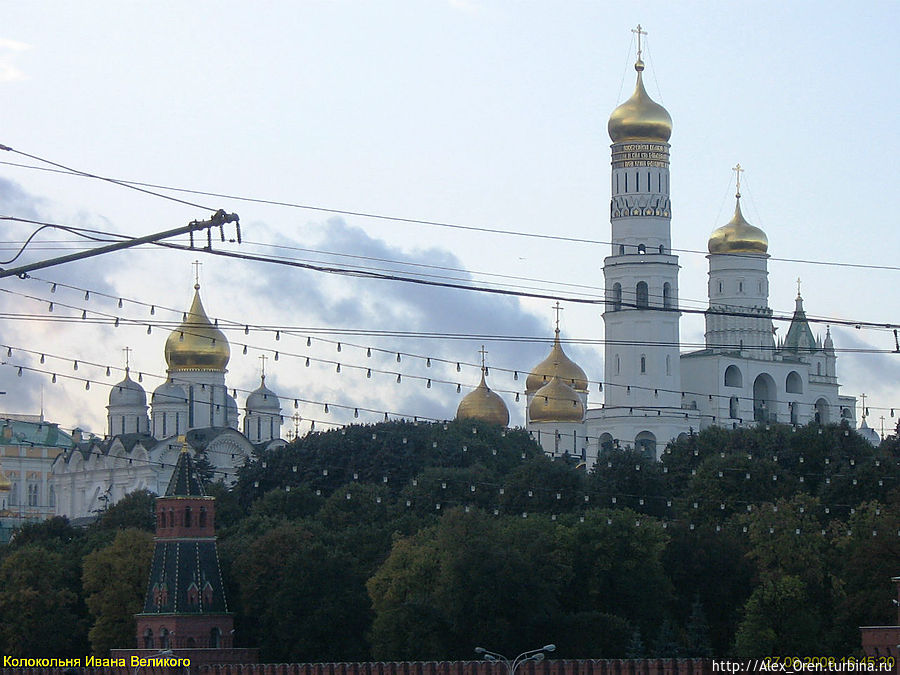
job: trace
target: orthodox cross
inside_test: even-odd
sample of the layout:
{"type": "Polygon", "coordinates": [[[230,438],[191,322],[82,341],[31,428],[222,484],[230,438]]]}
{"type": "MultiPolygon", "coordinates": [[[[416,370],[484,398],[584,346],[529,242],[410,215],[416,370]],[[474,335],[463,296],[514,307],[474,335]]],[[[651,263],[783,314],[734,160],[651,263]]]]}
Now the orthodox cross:
{"type": "Polygon", "coordinates": [[[200,266],[203,264],[198,260],[196,260],[192,263],[191,263],[194,268],[195,278],[195,286],[199,288],[199,278],[200,266]]]}
{"type": "Polygon", "coordinates": [[[126,346],[122,351],[125,353],[126,367],[126,373],[129,369],[130,363],[129,364],[130,358],[129,360],[130,353],[132,350],[131,348],[126,346]]]}
{"type": "Polygon", "coordinates": [[[736,173],[736,197],[741,197],[740,191],[741,173],[745,171],[741,166],[739,162],[732,170],[736,173]]]}
{"type": "Polygon", "coordinates": [[[860,395],[860,398],[862,402],[862,417],[865,418],[866,416],[866,407],[865,402],[867,397],[864,393],[860,395]]]}
{"type": "Polygon", "coordinates": [[[261,361],[261,376],[264,381],[265,375],[265,363],[268,358],[265,354],[264,354],[259,357],[261,361]]]}
{"type": "Polygon", "coordinates": [[[560,311],[563,311],[564,307],[563,309],[559,302],[557,301],[553,308],[556,314],[556,330],[559,331],[560,315],[560,311]]]}
{"type": "Polygon", "coordinates": [[[480,350],[478,351],[481,355],[482,367],[483,374],[486,370],[486,360],[485,358],[487,353],[488,353],[485,349],[484,345],[482,345],[480,350]]]}
{"type": "Polygon", "coordinates": [[[641,35],[647,35],[647,32],[642,30],[641,24],[638,24],[636,28],[631,30],[631,32],[637,34],[637,60],[640,61],[642,52],[641,39],[641,35]]]}
{"type": "Polygon", "coordinates": [[[799,276],[797,279],[798,297],[802,296],[801,295],[801,279],[799,276]]]}

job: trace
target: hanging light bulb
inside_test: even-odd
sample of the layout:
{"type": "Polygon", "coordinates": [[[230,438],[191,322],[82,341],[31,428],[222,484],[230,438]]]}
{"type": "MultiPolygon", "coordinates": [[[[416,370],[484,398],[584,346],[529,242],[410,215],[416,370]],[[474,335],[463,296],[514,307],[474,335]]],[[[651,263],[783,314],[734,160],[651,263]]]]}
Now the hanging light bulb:
{"type": "Polygon", "coordinates": [[[370,347],[366,349],[368,350],[367,351],[366,355],[367,357],[371,357],[372,353],[372,351],[370,347]]]}
{"type": "Polygon", "coordinates": [[[50,302],[48,307],[48,311],[51,312],[53,312],[53,308],[54,306],[53,302],[50,302]]]}
{"type": "Polygon", "coordinates": [[[341,352],[342,350],[341,344],[339,341],[337,344],[337,349],[336,347],[337,352],[341,352]]]}
{"type": "Polygon", "coordinates": [[[308,357],[306,357],[305,364],[306,367],[309,367],[310,365],[310,358],[308,357]]]}
{"type": "Polygon", "coordinates": [[[359,416],[359,412],[357,408],[355,408],[354,411],[354,418],[358,418],[359,416]]]}
{"type": "Polygon", "coordinates": [[[139,372],[138,377],[138,382],[143,382],[143,376],[142,372],[139,372]]]}
{"type": "Polygon", "coordinates": [[[461,367],[459,362],[457,362],[456,367],[457,372],[459,372],[461,371],[461,367]]]}
{"type": "Polygon", "coordinates": [[[90,293],[89,291],[85,291],[85,295],[84,297],[85,301],[88,301],[90,298],[90,293]]]}
{"type": "Polygon", "coordinates": [[[151,329],[151,325],[148,324],[147,329],[147,333],[148,335],[151,334],[152,328],[151,329]]]}
{"type": "Polygon", "coordinates": [[[336,372],[339,373],[341,372],[341,365],[342,364],[338,363],[336,365],[336,372]]]}
{"type": "MultiPolygon", "coordinates": [[[[155,305],[151,305],[150,311],[150,315],[155,315],[155,305]]],[[[185,318],[186,320],[186,317],[185,318]]]]}
{"type": "Polygon", "coordinates": [[[248,352],[248,348],[246,344],[244,345],[243,346],[242,352],[245,356],[248,352]]]}
{"type": "Polygon", "coordinates": [[[329,412],[329,407],[327,403],[325,403],[324,406],[324,412],[327,413],[329,412]]]}
{"type": "Polygon", "coordinates": [[[185,332],[181,331],[179,337],[179,342],[183,342],[184,340],[184,333],[185,332]]]}
{"type": "Polygon", "coordinates": [[[426,360],[426,367],[431,367],[431,360],[429,356],[426,360]]]}
{"type": "Polygon", "coordinates": [[[56,383],[57,381],[57,375],[54,373],[52,376],[51,381],[52,383],[56,383]]]}
{"type": "Polygon", "coordinates": [[[18,377],[22,377],[23,375],[23,368],[20,366],[17,373],[18,377]]]}
{"type": "Polygon", "coordinates": [[[120,322],[120,321],[119,317],[116,317],[114,321],[114,327],[118,327],[120,322]]]}
{"type": "Polygon", "coordinates": [[[275,336],[275,340],[278,341],[280,340],[280,331],[278,330],[276,330],[275,336]]]}
{"type": "Polygon", "coordinates": [[[249,334],[249,325],[245,325],[244,334],[247,335],[249,334]]]}
{"type": "Polygon", "coordinates": [[[371,378],[371,368],[367,369],[367,375],[366,373],[367,378],[371,378]]]}
{"type": "Polygon", "coordinates": [[[81,315],[82,320],[86,319],[87,318],[86,311],[87,310],[83,310],[82,317],[81,315]]]}
{"type": "Polygon", "coordinates": [[[279,360],[279,353],[277,350],[274,354],[274,360],[277,361],[279,360]]]}
{"type": "Polygon", "coordinates": [[[78,369],[78,361],[76,360],[74,361],[73,362],[73,370],[77,371],[78,369]]]}
{"type": "Polygon", "coordinates": [[[401,356],[399,352],[398,352],[396,356],[396,359],[398,363],[401,362],[401,356]]]}
{"type": "Polygon", "coordinates": [[[519,378],[518,377],[518,372],[516,371],[514,371],[514,379],[516,382],[519,378]]]}
{"type": "Polygon", "coordinates": [[[310,347],[311,345],[311,337],[307,337],[307,347],[310,347]]]}
{"type": "Polygon", "coordinates": [[[401,375],[402,374],[398,373],[396,382],[399,383],[401,382],[401,375]]]}
{"type": "MultiPolygon", "coordinates": [[[[107,366],[106,369],[106,375],[108,378],[111,374],[111,370],[109,366],[107,366]]],[[[43,363],[43,360],[42,361],[43,363]]]]}
{"type": "Polygon", "coordinates": [[[43,354],[41,354],[40,359],[40,363],[43,364],[45,363],[45,355],[43,354]]]}
{"type": "Polygon", "coordinates": [[[123,302],[122,298],[119,298],[118,301],[118,308],[122,308],[123,306],[123,302]]]}
{"type": "Polygon", "coordinates": [[[384,414],[384,421],[387,422],[388,420],[388,414],[386,411],[384,414]]]}
{"type": "Polygon", "coordinates": [[[461,393],[461,384],[458,383],[457,386],[457,393],[461,393]]]}
{"type": "Polygon", "coordinates": [[[294,399],[294,408],[297,409],[298,407],[298,400],[296,399],[294,399]]]}
{"type": "Polygon", "coordinates": [[[431,379],[428,379],[427,381],[426,388],[431,388],[431,379]]]}
{"type": "Polygon", "coordinates": [[[85,382],[85,390],[89,390],[90,388],[90,382],[91,381],[87,380],[85,382]]]}
{"type": "Polygon", "coordinates": [[[51,286],[51,290],[50,288],[51,293],[55,293],[56,292],[57,284],[55,283],[54,282],[51,286]]]}

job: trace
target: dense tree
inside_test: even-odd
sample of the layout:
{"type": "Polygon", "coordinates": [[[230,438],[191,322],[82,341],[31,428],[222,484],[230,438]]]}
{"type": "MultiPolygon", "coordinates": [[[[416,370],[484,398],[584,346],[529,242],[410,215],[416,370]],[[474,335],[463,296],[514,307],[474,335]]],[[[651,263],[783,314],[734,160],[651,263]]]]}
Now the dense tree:
{"type": "Polygon", "coordinates": [[[135,491],[127,495],[101,513],[93,528],[99,530],[119,530],[127,528],[134,528],[153,533],[155,526],[156,495],[147,489],[135,491]]]}
{"type": "Polygon", "coordinates": [[[0,644],[4,653],[15,657],[61,657],[84,656],[87,648],[87,620],[85,607],[81,599],[79,557],[68,555],[64,549],[42,547],[35,542],[15,547],[0,563],[0,644]]]}
{"type": "Polygon", "coordinates": [[[153,549],[153,536],[146,531],[132,528],[119,531],[112,544],[92,552],[85,556],[83,564],[83,589],[87,606],[93,618],[93,624],[89,631],[89,637],[94,655],[106,656],[111,648],[136,647],[135,614],[141,610],[144,602],[153,549]]]}

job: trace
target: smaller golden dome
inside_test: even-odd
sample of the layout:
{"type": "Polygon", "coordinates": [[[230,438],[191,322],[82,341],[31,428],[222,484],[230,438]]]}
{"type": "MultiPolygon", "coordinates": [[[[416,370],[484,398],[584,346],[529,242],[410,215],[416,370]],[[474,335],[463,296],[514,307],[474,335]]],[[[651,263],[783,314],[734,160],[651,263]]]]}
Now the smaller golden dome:
{"type": "Polygon", "coordinates": [[[637,72],[635,91],[629,99],[617,107],[610,116],[608,123],[608,132],[612,142],[635,141],[668,142],[672,132],[672,122],[671,117],[664,107],[652,100],[647,93],[642,82],[643,61],[638,58],[634,67],[637,72]]]}
{"type": "Polygon", "coordinates": [[[11,491],[12,484],[4,472],[0,468],[0,492],[7,492],[11,491]]]}
{"type": "Polygon", "coordinates": [[[199,284],[196,284],[193,302],[185,320],[168,337],[165,347],[165,357],[169,370],[214,371],[224,371],[230,358],[230,347],[224,334],[209,319],[203,307],[199,293],[199,284]]]}
{"type": "Polygon", "coordinates": [[[478,386],[464,397],[459,403],[456,415],[456,420],[475,419],[506,427],[509,422],[509,410],[501,397],[486,386],[484,372],[482,372],[481,382],[478,386]]]}
{"type": "Polygon", "coordinates": [[[586,391],[588,387],[587,377],[583,369],[568,357],[562,349],[559,338],[560,331],[557,327],[553,345],[548,356],[531,371],[526,380],[526,392],[530,393],[538,390],[549,382],[557,373],[562,381],[577,391],[586,391]]]}
{"type": "Polygon", "coordinates": [[[767,254],[768,240],[763,230],[748,223],[743,216],[740,207],[740,192],[736,196],[736,203],[734,216],[729,223],[716,229],[709,238],[708,245],[709,254],[745,253],[767,254]]]}
{"type": "Polygon", "coordinates": [[[584,405],[579,394],[570,386],[554,375],[551,380],[536,392],[529,406],[529,418],[531,422],[582,422],[584,415],[584,405]]]}

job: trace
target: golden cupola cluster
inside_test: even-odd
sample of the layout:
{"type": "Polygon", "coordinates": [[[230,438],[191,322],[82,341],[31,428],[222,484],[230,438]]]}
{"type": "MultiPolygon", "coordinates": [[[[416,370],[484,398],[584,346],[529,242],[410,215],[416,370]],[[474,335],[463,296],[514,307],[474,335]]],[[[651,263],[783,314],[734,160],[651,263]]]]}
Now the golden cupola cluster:
{"type": "Polygon", "coordinates": [[[634,67],[637,72],[635,91],[630,98],[616,108],[610,116],[608,123],[608,133],[613,143],[635,141],[667,143],[672,134],[672,120],[667,110],[661,105],[652,100],[645,90],[642,79],[644,64],[639,55],[634,67]]]}
{"type": "Polygon", "coordinates": [[[456,415],[457,420],[475,419],[506,427],[509,423],[509,411],[503,399],[486,385],[484,369],[483,367],[480,384],[460,401],[456,415]]]}
{"type": "Polygon", "coordinates": [[[739,253],[766,254],[768,247],[768,238],[763,230],[748,223],[742,213],[740,205],[740,174],[743,170],[739,163],[734,169],[737,174],[737,180],[736,203],[734,215],[728,223],[716,229],[711,235],[708,241],[708,250],[710,254],[732,254],[739,253]]]}
{"type": "Polygon", "coordinates": [[[192,304],[183,322],[168,337],[165,347],[165,357],[169,371],[224,371],[230,359],[230,346],[224,334],[209,319],[203,307],[199,292],[199,284],[194,285],[195,292],[192,304]]]}
{"type": "Polygon", "coordinates": [[[526,379],[526,394],[533,394],[529,407],[529,419],[533,422],[581,422],[584,416],[584,407],[582,395],[588,388],[587,376],[581,367],[566,355],[560,343],[560,331],[557,324],[554,341],[548,356],[533,369],[526,379]]]}

